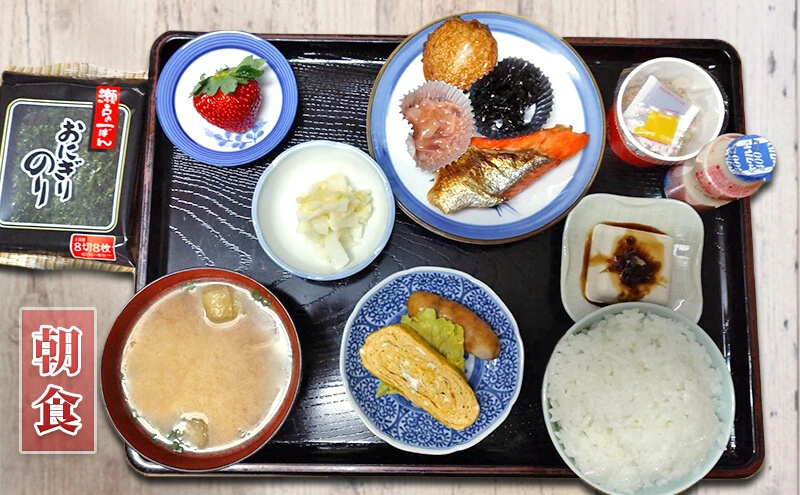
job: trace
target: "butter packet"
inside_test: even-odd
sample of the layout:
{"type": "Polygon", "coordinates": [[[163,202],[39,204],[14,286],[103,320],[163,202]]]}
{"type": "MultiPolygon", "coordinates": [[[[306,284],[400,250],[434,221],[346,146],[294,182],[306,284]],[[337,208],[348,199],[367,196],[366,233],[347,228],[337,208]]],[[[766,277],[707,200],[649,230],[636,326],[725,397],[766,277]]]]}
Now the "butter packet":
{"type": "Polygon", "coordinates": [[[624,125],[643,146],[654,153],[664,156],[674,156],[680,154],[681,147],[687,139],[687,134],[695,118],[699,112],[699,108],[651,74],[639,89],[634,97],[623,112],[624,125]]]}

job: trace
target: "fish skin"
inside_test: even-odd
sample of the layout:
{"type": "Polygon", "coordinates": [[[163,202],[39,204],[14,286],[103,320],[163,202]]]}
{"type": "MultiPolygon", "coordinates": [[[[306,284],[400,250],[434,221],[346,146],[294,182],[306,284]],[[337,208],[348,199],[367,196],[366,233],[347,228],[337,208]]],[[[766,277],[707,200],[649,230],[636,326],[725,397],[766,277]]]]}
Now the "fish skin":
{"type": "Polygon", "coordinates": [[[436,174],[434,185],[428,193],[428,201],[446,214],[452,213],[469,207],[482,208],[495,206],[507,200],[506,192],[530,173],[556,160],[538,153],[535,149],[516,151],[481,149],[471,144],[467,151],[456,161],[439,170],[436,174]]]}
{"type": "Polygon", "coordinates": [[[573,132],[571,126],[557,125],[551,128],[543,129],[527,135],[502,139],[492,139],[481,137],[473,137],[470,143],[481,149],[488,149],[512,151],[535,149],[542,154],[558,160],[565,160],[575,155],[587,145],[590,137],[587,133],[579,133],[573,132]]]}

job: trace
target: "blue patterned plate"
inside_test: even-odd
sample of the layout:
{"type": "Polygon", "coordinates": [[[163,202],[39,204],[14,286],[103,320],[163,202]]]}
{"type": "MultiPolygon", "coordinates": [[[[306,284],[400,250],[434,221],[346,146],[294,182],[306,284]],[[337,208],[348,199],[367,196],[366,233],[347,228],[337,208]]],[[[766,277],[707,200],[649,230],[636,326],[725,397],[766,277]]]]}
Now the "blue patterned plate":
{"type": "Polygon", "coordinates": [[[427,201],[427,194],[433,184],[433,174],[417,169],[405,143],[411,128],[400,112],[400,99],[425,82],[422,67],[422,51],[429,34],[445,20],[434,22],[406,39],[387,60],[374,85],[368,111],[367,134],[371,154],[384,169],[401,208],[420,224],[432,231],[449,238],[471,243],[490,244],[514,241],[534,234],[550,226],[562,218],[585,193],[593,181],[601,161],[605,143],[605,117],[601,96],[593,76],[583,60],[570,45],[543,27],[521,18],[499,13],[481,12],[460,15],[465,20],[476,19],[489,27],[498,44],[498,60],[510,57],[520,57],[533,63],[541,69],[551,82],[554,98],[552,114],[543,127],[551,127],[557,124],[571,125],[576,132],[587,132],[591,137],[585,149],[549,172],[517,196],[495,208],[472,208],[445,215],[427,201]]]}
{"type": "Polygon", "coordinates": [[[523,346],[516,321],[507,307],[489,287],[469,275],[452,269],[433,267],[418,267],[396,273],[379,283],[360,300],[347,322],[343,335],[340,356],[340,369],[348,398],[370,431],[396,448],[422,454],[446,454],[472,447],[487,436],[505,420],[517,398],[521,387],[524,361],[523,346]],[[458,431],[447,427],[400,395],[375,396],[379,381],[363,367],[358,351],[369,334],[391,324],[399,323],[401,316],[407,314],[406,303],[411,293],[419,290],[431,292],[460,303],[473,311],[490,325],[501,341],[500,355],[493,361],[484,361],[467,354],[465,374],[478,399],[480,412],[476,422],[466,429],[458,431]]]}
{"type": "Polygon", "coordinates": [[[297,87],[294,75],[288,62],[272,44],[252,34],[232,31],[219,31],[200,36],[181,47],[170,57],[158,78],[156,89],[156,109],[159,121],[166,135],[175,146],[194,159],[207,164],[222,166],[235,166],[251,162],[265,155],[279,144],[288,132],[294,120],[298,101],[297,87]],[[223,130],[204,120],[194,108],[190,93],[202,74],[208,75],[225,66],[235,66],[249,55],[253,55],[266,61],[264,73],[258,80],[262,90],[262,101],[256,122],[252,128],[241,134],[223,130]]]}

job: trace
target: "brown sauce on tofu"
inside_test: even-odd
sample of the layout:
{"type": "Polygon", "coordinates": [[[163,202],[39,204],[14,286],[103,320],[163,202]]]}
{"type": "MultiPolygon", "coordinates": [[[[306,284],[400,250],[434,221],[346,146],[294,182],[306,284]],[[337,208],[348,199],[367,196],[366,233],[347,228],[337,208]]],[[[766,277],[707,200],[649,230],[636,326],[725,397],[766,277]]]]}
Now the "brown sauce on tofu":
{"type": "Polygon", "coordinates": [[[606,271],[615,273],[619,276],[614,278],[619,294],[619,301],[637,301],[646,295],[654,286],[658,285],[658,275],[661,269],[661,262],[656,259],[652,253],[652,243],[658,243],[658,248],[662,245],[654,237],[651,242],[639,239],[627,231],[617,242],[617,246],[612,256],[606,259],[607,266],[606,271]]]}
{"type": "Polygon", "coordinates": [[[629,229],[630,230],[636,230],[658,234],[667,235],[666,233],[654,227],[648,225],[636,223],[614,222],[601,222],[602,224],[612,226],[629,229]]]}
{"type": "MultiPolygon", "coordinates": [[[[592,230],[589,231],[585,244],[583,262],[580,278],[581,293],[586,299],[586,283],[587,273],[590,266],[600,265],[605,266],[604,271],[611,272],[617,275],[612,279],[618,291],[618,298],[620,302],[640,300],[656,286],[662,283],[661,271],[662,263],[658,258],[664,255],[663,245],[655,236],[641,235],[637,239],[635,231],[666,235],[660,230],[650,226],[633,223],[625,223],[603,222],[604,224],[628,229],[625,233],[617,239],[614,251],[610,256],[598,254],[591,256],[592,230]]],[[[590,301],[597,306],[602,304],[590,301]]]]}

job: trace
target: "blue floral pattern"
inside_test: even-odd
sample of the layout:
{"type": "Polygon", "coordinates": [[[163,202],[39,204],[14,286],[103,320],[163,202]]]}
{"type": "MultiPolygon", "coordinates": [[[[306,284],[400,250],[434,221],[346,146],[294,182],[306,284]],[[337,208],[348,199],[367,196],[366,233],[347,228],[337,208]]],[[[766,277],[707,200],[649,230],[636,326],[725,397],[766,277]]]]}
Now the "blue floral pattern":
{"type": "MultiPolygon", "coordinates": [[[[375,417],[381,427],[390,427],[397,422],[400,415],[401,408],[396,401],[385,401],[377,400],[365,405],[365,409],[371,417],[375,417]]],[[[363,395],[368,395],[374,397],[377,389],[378,380],[369,380],[365,379],[358,382],[353,389],[356,394],[363,395]]]]}
{"type": "Polygon", "coordinates": [[[506,346],[513,346],[514,344],[512,340],[500,338],[501,352],[498,358],[485,364],[485,370],[481,380],[494,390],[498,392],[512,392],[515,390],[514,383],[516,376],[515,370],[520,367],[519,356],[514,353],[502,352],[506,346]]]}
{"type": "Polygon", "coordinates": [[[490,289],[466,274],[447,269],[426,267],[413,269],[398,273],[381,282],[360,301],[347,323],[342,342],[341,367],[346,388],[352,403],[374,433],[397,447],[415,452],[430,452],[441,453],[457,451],[475,444],[502,423],[516,399],[521,385],[523,366],[523,349],[517,325],[510,313],[490,289]],[[479,417],[473,425],[461,431],[450,429],[400,395],[391,395],[375,398],[378,380],[367,372],[360,361],[359,350],[370,333],[397,321],[407,311],[406,302],[411,293],[419,290],[432,292],[465,305],[490,324],[501,340],[501,352],[499,358],[487,362],[467,355],[468,360],[472,360],[469,382],[474,389],[480,405],[479,417]]]}
{"type": "Polygon", "coordinates": [[[449,299],[456,300],[460,298],[463,292],[464,285],[460,276],[451,274],[422,272],[414,275],[411,281],[411,291],[421,291],[432,292],[449,299]]]}
{"type": "Polygon", "coordinates": [[[372,331],[397,322],[399,317],[407,311],[406,303],[412,291],[408,285],[396,280],[386,285],[379,291],[374,294],[370,304],[363,306],[362,311],[365,319],[368,324],[377,325],[372,331]]]}
{"type": "MultiPolygon", "coordinates": [[[[362,325],[358,325],[353,327],[351,331],[352,338],[348,343],[348,355],[358,355],[360,345],[358,342],[363,342],[368,334],[372,331],[370,327],[362,325]]],[[[363,366],[360,359],[345,362],[346,371],[348,376],[359,377],[369,376],[369,373],[363,366]]]]}
{"type": "Polygon", "coordinates": [[[504,211],[508,212],[514,215],[519,216],[519,212],[507,201],[499,204],[493,207],[492,207],[495,211],[499,217],[502,217],[504,211]]]}
{"type": "Polygon", "coordinates": [[[409,443],[429,446],[441,448],[447,447],[452,443],[453,430],[447,427],[435,420],[428,414],[423,411],[410,411],[401,417],[400,421],[398,422],[396,430],[400,438],[409,443]]]}
{"type": "Polygon", "coordinates": [[[502,308],[494,303],[494,297],[478,287],[476,287],[465,294],[462,304],[470,308],[481,308],[482,312],[478,315],[493,328],[503,328],[509,325],[509,317],[502,308]]]}
{"type": "Polygon", "coordinates": [[[229,131],[220,132],[207,128],[204,129],[206,135],[214,139],[219,148],[223,148],[227,147],[238,150],[242,150],[251,146],[259,142],[263,138],[265,133],[263,129],[267,121],[257,121],[250,129],[243,133],[236,133],[229,131]]]}

